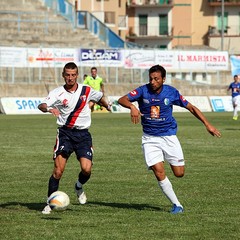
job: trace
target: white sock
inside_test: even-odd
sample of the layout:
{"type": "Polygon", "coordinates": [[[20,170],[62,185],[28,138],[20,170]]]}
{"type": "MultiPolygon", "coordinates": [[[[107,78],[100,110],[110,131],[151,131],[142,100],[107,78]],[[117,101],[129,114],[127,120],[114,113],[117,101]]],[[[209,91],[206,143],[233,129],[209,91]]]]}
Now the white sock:
{"type": "Polygon", "coordinates": [[[236,106],[234,109],[234,116],[237,116],[238,114],[237,115],[238,109],[236,106]]]}
{"type": "Polygon", "coordinates": [[[176,195],[172,187],[172,185],[167,176],[164,180],[160,181],[158,181],[158,183],[162,191],[165,195],[171,202],[172,204],[176,204],[177,206],[181,206],[182,208],[182,206],[178,200],[176,195]]]}

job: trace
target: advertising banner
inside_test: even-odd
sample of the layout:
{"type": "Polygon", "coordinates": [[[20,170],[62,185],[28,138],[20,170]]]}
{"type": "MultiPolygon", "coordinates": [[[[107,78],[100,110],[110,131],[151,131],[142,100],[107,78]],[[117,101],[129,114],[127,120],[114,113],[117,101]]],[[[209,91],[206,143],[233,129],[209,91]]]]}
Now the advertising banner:
{"type": "Polygon", "coordinates": [[[76,64],[78,60],[78,56],[77,49],[63,48],[39,48],[41,49],[33,48],[28,48],[27,51],[27,63],[29,67],[41,67],[45,68],[48,67],[62,67],[68,62],[76,62],[76,64]]]}
{"type": "MultiPolygon", "coordinates": [[[[191,103],[197,107],[203,112],[211,112],[212,110],[209,100],[207,96],[198,96],[200,97],[194,96],[188,96],[184,98],[186,99],[191,103]]],[[[115,113],[129,113],[130,111],[130,110],[119,105],[117,101],[120,97],[121,96],[108,96],[108,100],[112,103],[112,112],[115,113]]],[[[177,106],[173,106],[173,112],[187,112],[189,111],[184,108],[182,108],[177,106]]],[[[138,105],[135,101],[133,104],[138,107],[138,105]]]]}
{"type": "Polygon", "coordinates": [[[193,69],[199,71],[228,70],[228,52],[210,51],[172,51],[150,50],[124,50],[124,58],[125,68],[141,68],[145,69],[149,68],[154,65],[159,64],[165,67],[169,70],[178,69],[184,70],[185,69],[193,69]]]}
{"type": "MultiPolygon", "coordinates": [[[[212,108],[210,104],[209,100],[207,96],[184,96],[185,99],[189,102],[194,105],[198,108],[203,112],[211,112],[212,110],[212,108]]],[[[178,106],[173,106],[173,112],[188,112],[188,110],[184,108],[182,108],[178,106]]]]}
{"type": "Polygon", "coordinates": [[[236,75],[240,75],[240,56],[231,56],[230,59],[231,64],[231,68],[232,76],[236,75]]]}
{"type": "MultiPolygon", "coordinates": [[[[113,67],[120,67],[136,69],[147,69],[154,65],[159,64],[166,68],[168,70],[172,70],[217,71],[217,70],[221,71],[228,70],[228,62],[229,60],[228,53],[223,51],[175,51],[161,50],[123,49],[86,49],[64,48],[22,48],[0,47],[0,67],[40,67],[44,68],[53,67],[63,67],[68,62],[74,61],[79,66],[90,66],[113,67]]],[[[231,63],[233,69],[239,69],[238,58],[232,57],[231,63]]]]}
{"type": "Polygon", "coordinates": [[[42,112],[37,108],[39,104],[43,101],[43,98],[26,97],[22,98],[12,97],[4,97],[0,99],[0,108],[2,113],[7,114],[42,114],[42,112]]]}
{"type": "Polygon", "coordinates": [[[226,111],[228,112],[233,111],[232,101],[232,97],[230,96],[211,96],[209,97],[210,99],[210,103],[211,101],[212,108],[214,112],[222,112],[226,111]]]}
{"type": "Polygon", "coordinates": [[[0,67],[26,67],[27,64],[26,59],[27,59],[26,54],[26,49],[22,48],[10,47],[0,47],[0,67]]]}
{"type": "Polygon", "coordinates": [[[115,67],[122,67],[123,65],[122,50],[108,49],[79,49],[79,57],[78,61],[80,66],[92,66],[115,67]]]}

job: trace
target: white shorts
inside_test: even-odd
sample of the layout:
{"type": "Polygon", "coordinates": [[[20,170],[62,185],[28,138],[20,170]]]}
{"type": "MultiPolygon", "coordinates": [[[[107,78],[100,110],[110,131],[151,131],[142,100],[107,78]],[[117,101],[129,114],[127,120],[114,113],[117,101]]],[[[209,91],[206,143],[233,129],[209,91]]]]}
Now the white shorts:
{"type": "Polygon", "coordinates": [[[144,134],[142,137],[142,147],[146,164],[147,164],[148,168],[154,165],[159,162],[163,162],[166,160],[170,165],[175,166],[183,166],[185,165],[183,153],[182,148],[178,139],[176,135],[168,136],[152,136],[144,134]]]}
{"type": "Polygon", "coordinates": [[[239,105],[240,103],[240,95],[237,95],[239,96],[234,96],[236,97],[232,98],[232,103],[235,105],[239,105]]]}

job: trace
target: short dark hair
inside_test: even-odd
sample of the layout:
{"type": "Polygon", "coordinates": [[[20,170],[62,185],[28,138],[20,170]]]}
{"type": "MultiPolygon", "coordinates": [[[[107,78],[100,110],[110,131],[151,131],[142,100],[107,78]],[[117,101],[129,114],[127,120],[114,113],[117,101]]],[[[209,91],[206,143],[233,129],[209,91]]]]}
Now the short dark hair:
{"type": "Polygon", "coordinates": [[[238,75],[234,75],[234,79],[236,77],[238,77],[238,75]]]}
{"type": "Polygon", "coordinates": [[[156,65],[152,66],[149,70],[149,74],[153,73],[154,72],[161,72],[161,77],[164,78],[166,77],[166,72],[165,68],[160,65],[156,65]]]}
{"type": "Polygon", "coordinates": [[[63,72],[65,72],[65,69],[77,69],[77,73],[78,73],[78,69],[77,65],[73,62],[69,62],[66,64],[65,65],[63,69],[63,72]]]}
{"type": "Polygon", "coordinates": [[[96,67],[92,67],[91,70],[92,72],[92,70],[96,70],[97,72],[97,68],[96,67]]]}

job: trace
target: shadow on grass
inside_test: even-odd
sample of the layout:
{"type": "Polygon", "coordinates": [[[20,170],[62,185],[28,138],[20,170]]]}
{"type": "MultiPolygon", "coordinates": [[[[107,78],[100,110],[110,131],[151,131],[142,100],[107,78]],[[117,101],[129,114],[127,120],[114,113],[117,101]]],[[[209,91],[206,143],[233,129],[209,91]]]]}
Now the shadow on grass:
{"type": "Polygon", "coordinates": [[[225,130],[229,131],[233,131],[240,130],[239,128],[225,128],[225,130]]]}
{"type": "MultiPolygon", "coordinates": [[[[109,207],[115,208],[130,209],[141,210],[160,211],[165,211],[165,210],[159,207],[152,206],[148,204],[139,204],[123,203],[103,202],[98,202],[91,201],[86,203],[88,204],[86,205],[95,205],[109,207]]],[[[39,203],[30,203],[12,202],[8,202],[10,203],[0,204],[0,208],[15,209],[19,208],[18,207],[18,206],[25,207],[31,210],[37,211],[41,211],[44,207],[47,204],[39,203]]],[[[67,211],[72,211],[71,209],[67,209],[67,211]]],[[[74,205],[80,205],[78,204],[71,204],[74,205]]]]}
{"type": "Polygon", "coordinates": [[[116,208],[128,209],[143,210],[160,211],[165,211],[162,208],[149,205],[150,204],[140,204],[126,203],[122,203],[104,202],[98,202],[90,201],[86,204],[92,205],[96,205],[109,207],[116,208]]]}
{"type": "MultiPolygon", "coordinates": [[[[41,218],[47,220],[60,220],[62,219],[61,216],[58,217],[50,215],[43,215],[41,212],[43,208],[44,208],[46,204],[38,203],[30,203],[12,202],[8,202],[10,203],[0,204],[0,209],[3,208],[5,208],[11,210],[18,210],[18,207],[25,207],[29,209],[29,210],[33,210],[39,212],[41,214],[41,218]]],[[[72,211],[71,209],[67,209],[64,211],[72,211]]]]}
{"type": "Polygon", "coordinates": [[[35,210],[39,211],[39,210],[43,209],[46,204],[40,203],[30,203],[14,202],[7,202],[9,203],[1,204],[0,203],[0,208],[16,209],[18,205],[19,206],[25,207],[31,210],[35,210]]]}

